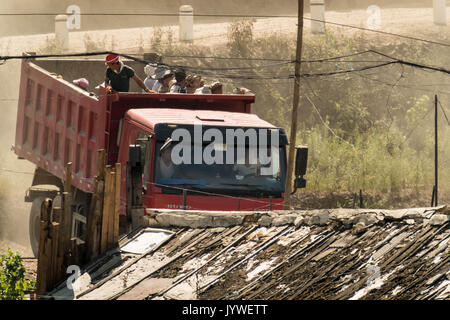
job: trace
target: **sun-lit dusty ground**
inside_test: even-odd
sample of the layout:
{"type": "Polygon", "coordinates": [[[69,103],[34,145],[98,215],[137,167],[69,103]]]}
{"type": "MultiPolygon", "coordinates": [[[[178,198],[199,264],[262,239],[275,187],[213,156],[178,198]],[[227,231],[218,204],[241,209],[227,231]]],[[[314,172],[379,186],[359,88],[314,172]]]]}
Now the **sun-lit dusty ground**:
{"type": "MultiPolygon", "coordinates": [[[[433,22],[433,8],[412,8],[410,9],[381,9],[381,31],[389,32],[435,40],[443,41],[449,38],[450,26],[436,26],[433,22]]],[[[86,43],[90,42],[102,47],[103,50],[136,50],[142,47],[149,48],[154,31],[150,18],[149,21],[149,28],[140,28],[76,32],[70,32],[70,52],[86,51],[86,43]]],[[[11,55],[20,54],[25,51],[42,51],[54,38],[53,34],[38,35],[0,38],[0,54],[5,55],[11,55]]],[[[218,23],[216,24],[195,24],[194,29],[194,43],[201,45],[214,45],[227,43],[227,28],[230,23],[218,23]]],[[[258,37],[270,32],[274,32],[282,34],[296,34],[297,18],[266,18],[256,20],[254,27],[254,35],[258,37]]],[[[326,12],[326,21],[366,28],[369,15],[364,9],[345,12],[326,12]]],[[[350,35],[361,30],[341,27],[328,24],[329,29],[350,35]]],[[[388,43],[393,41],[393,37],[366,32],[367,40],[376,37],[382,37],[388,43]]],[[[173,42],[178,42],[178,25],[163,28],[163,30],[173,30],[173,42]]],[[[311,36],[311,21],[306,19],[304,25],[304,33],[305,37],[311,36]]],[[[450,20],[450,6],[447,10],[447,15],[450,20]]],[[[309,13],[305,14],[306,18],[310,17],[309,13]]]]}

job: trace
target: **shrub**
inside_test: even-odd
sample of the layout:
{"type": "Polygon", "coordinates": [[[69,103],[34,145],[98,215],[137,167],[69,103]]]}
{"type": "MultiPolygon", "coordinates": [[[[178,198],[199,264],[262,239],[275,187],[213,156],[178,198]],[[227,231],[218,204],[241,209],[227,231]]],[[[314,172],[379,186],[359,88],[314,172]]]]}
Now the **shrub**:
{"type": "Polygon", "coordinates": [[[25,279],[25,275],[26,271],[21,259],[20,255],[13,252],[12,250],[8,249],[8,253],[2,256],[0,262],[0,300],[25,300],[25,292],[34,289],[35,285],[34,281],[32,281],[25,279]]]}
{"type": "Polygon", "coordinates": [[[228,47],[232,56],[239,56],[246,57],[251,54],[253,38],[253,25],[256,20],[241,20],[230,24],[228,28],[228,47]]]}

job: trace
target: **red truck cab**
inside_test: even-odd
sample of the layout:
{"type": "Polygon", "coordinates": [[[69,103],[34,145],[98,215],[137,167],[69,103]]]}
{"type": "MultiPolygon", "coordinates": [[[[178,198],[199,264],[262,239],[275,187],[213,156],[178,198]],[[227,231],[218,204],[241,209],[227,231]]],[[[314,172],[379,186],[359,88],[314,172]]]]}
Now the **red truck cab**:
{"type": "MultiPolygon", "coordinates": [[[[258,130],[280,130],[253,114],[226,111],[168,108],[150,108],[148,109],[131,109],[126,112],[123,122],[119,142],[120,143],[118,161],[125,164],[128,160],[128,146],[136,144],[144,146],[143,203],[145,208],[160,208],[198,210],[224,210],[228,211],[282,209],[285,178],[286,157],[285,148],[287,140],[283,131],[272,161],[275,162],[273,171],[266,175],[258,174],[240,175],[236,159],[238,152],[236,144],[227,144],[222,138],[220,142],[202,139],[199,151],[203,156],[208,146],[215,148],[214,153],[223,152],[221,163],[194,163],[194,149],[190,157],[190,162],[177,165],[172,177],[164,177],[161,171],[162,162],[161,149],[166,141],[173,138],[173,132],[178,129],[184,130],[194,136],[194,126],[200,127],[203,135],[210,129],[216,130],[218,135],[226,137],[226,131],[248,133],[248,131],[258,133],[258,130]],[[232,162],[226,162],[226,148],[234,148],[234,157],[232,162]],[[187,193],[183,199],[183,190],[187,193]]],[[[178,99],[190,99],[193,95],[178,95],[178,99]]],[[[210,99],[211,103],[223,97],[200,97],[210,99]]],[[[125,199],[126,189],[122,187],[122,199],[125,199]]],[[[250,148],[246,145],[244,151],[248,154],[250,148]]],[[[126,177],[126,172],[122,171],[122,177],[126,177]]],[[[241,100],[249,97],[240,97],[241,100]]],[[[124,180],[122,186],[126,184],[124,180]]]]}

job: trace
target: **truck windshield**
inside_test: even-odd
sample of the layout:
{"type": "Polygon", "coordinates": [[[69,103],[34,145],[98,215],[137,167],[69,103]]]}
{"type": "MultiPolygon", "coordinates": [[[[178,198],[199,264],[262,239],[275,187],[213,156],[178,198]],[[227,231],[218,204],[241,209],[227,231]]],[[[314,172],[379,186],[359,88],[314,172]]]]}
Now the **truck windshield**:
{"type": "MultiPolygon", "coordinates": [[[[223,161],[219,163],[207,164],[203,158],[201,164],[187,163],[174,164],[172,150],[173,146],[160,150],[164,143],[158,141],[156,145],[155,170],[154,181],[158,187],[162,187],[164,193],[181,193],[183,189],[217,194],[258,196],[260,197],[281,195],[285,188],[285,165],[286,161],[285,146],[269,147],[265,150],[266,156],[253,151],[247,146],[238,151],[236,146],[230,156],[226,154],[232,150],[226,150],[226,144],[218,148],[214,147],[211,155],[216,156],[221,152],[223,161]]],[[[194,162],[194,148],[190,148],[192,162],[194,162]]],[[[207,145],[202,145],[202,155],[207,145]]]]}

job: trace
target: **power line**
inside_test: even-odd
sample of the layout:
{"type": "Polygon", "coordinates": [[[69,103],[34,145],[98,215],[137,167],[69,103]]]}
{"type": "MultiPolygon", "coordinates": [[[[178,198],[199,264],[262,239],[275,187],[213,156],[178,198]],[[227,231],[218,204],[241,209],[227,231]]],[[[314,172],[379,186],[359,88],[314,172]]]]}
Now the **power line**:
{"type": "Polygon", "coordinates": [[[431,106],[421,120],[417,122],[417,123],[413,128],[405,137],[405,141],[407,141],[410,137],[413,132],[417,129],[419,125],[423,123],[427,117],[434,108],[432,107],[431,106]]]}
{"type": "MultiPolygon", "coordinates": [[[[56,54],[44,54],[29,56],[15,55],[17,56],[0,56],[0,60],[23,59],[34,58],[32,59],[43,58],[73,57],[91,56],[111,54],[114,54],[140,62],[147,63],[145,60],[137,58],[131,54],[119,53],[111,51],[99,51],[95,52],[78,53],[56,54]]],[[[258,61],[291,62],[295,62],[295,60],[289,59],[278,59],[260,58],[238,57],[227,57],[205,56],[182,56],[166,55],[163,57],[174,58],[201,58],[208,59],[212,58],[216,59],[239,60],[258,61]]],[[[331,61],[352,57],[369,53],[374,53],[379,55],[383,55],[391,60],[396,60],[396,59],[375,51],[373,50],[366,50],[359,52],[343,55],[313,60],[302,60],[302,62],[313,63],[331,61]]],[[[369,61],[360,61],[363,62],[371,62],[369,61]]],[[[378,61],[371,61],[374,62],[380,62],[378,61]]],[[[351,62],[356,62],[352,60],[351,62]]]]}
{"type": "Polygon", "coordinates": [[[194,59],[207,59],[228,60],[235,60],[256,61],[269,61],[280,62],[284,61],[289,62],[287,61],[292,61],[292,59],[280,59],[260,58],[255,58],[235,57],[229,57],[209,56],[182,56],[168,55],[164,55],[164,58],[173,58],[194,59]]]}
{"type": "Polygon", "coordinates": [[[0,171],[3,171],[13,173],[23,174],[32,175],[34,174],[34,172],[30,172],[18,171],[10,169],[4,168],[0,168],[0,171]]]}
{"type": "MultiPolygon", "coordinates": [[[[103,55],[110,54],[115,54],[131,60],[145,64],[150,64],[156,66],[163,66],[171,68],[179,68],[189,70],[208,72],[234,70],[249,70],[267,67],[280,66],[280,65],[293,63],[293,61],[271,64],[263,66],[226,68],[202,68],[178,65],[179,66],[173,66],[163,63],[151,63],[142,59],[130,55],[108,51],[102,51],[100,52],[77,53],[67,54],[48,54],[28,56],[0,56],[0,60],[5,61],[15,59],[26,59],[49,58],[76,57],[103,55]]],[[[294,77],[293,75],[289,75],[280,77],[269,76],[265,77],[257,76],[245,76],[229,74],[222,74],[222,77],[233,79],[289,79],[294,77]]],[[[327,58],[325,59],[315,60],[316,62],[320,61],[333,60],[364,54],[371,51],[364,51],[343,56],[327,58]]],[[[319,76],[328,75],[325,73],[321,74],[303,74],[304,77],[319,76]]],[[[346,73],[356,70],[347,70],[331,73],[330,74],[346,73]]],[[[383,66],[384,64],[366,67],[362,70],[383,66]]],[[[386,62],[387,64],[391,64],[393,62],[386,62]]]]}
{"type": "Polygon", "coordinates": [[[304,17],[304,19],[312,21],[321,22],[328,24],[335,25],[343,27],[358,29],[364,31],[372,32],[386,35],[398,37],[403,38],[410,40],[419,41],[432,44],[437,45],[448,47],[450,47],[450,44],[446,43],[439,42],[415,37],[404,35],[394,33],[385,31],[377,30],[366,28],[350,25],[323,20],[308,18],[309,17],[304,17]]]}
{"type": "MultiPolygon", "coordinates": [[[[355,74],[358,76],[367,80],[369,80],[375,82],[391,87],[395,85],[395,84],[383,81],[378,79],[374,79],[368,76],[361,74],[355,74]]],[[[409,89],[413,89],[426,92],[430,92],[434,93],[436,92],[435,90],[425,89],[418,86],[404,85],[398,84],[395,86],[409,89]]],[[[436,86],[443,85],[441,84],[425,84],[420,86],[422,86],[423,87],[436,86]]],[[[441,94],[450,95],[450,92],[443,91],[439,90],[440,91],[436,91],[441,94]]]]}
{"type": "Polygon", "coordinates": [[[363,67],[358,69],[353,69],[353,68],[345,70],[336,71],[334,72],[315,73],[307,74],[309,73],[304,73],[300,76],[305,78],[312,77],[332,76],[333,75],[344,74],[348,73],[359,72],[376,68],[378,68],[390,65],[399,63],[399,61],[389,61],[391,62],[387,62],[375,65],[363,67]]]}
{"type": "Polygon", "coordinates": [[[197,67],[181,66],[187,69],[193,69],[201,71],[207,70],[208,71],[218,71],[237,70],[250,70],[263,68],[270,67],[280,66],[295,63],[295,61],[289,61],[287,62],[281,62],[272,64],[256,66],[248,67],[236,67],[216,68],[201,68],[197,67]]]}
{"type": "MultiPolygon", "coordinates": [[[[168,55],[164,55],[165,58],[179,58],[202,59],[207,59],[230,60],[234,60],[257,61],[265,61],[284,62],[282,61],[289,62],[296,62],[292,59],[279,59],[261,58],[239,57],[231,57],[209,56],[184,56],[168,55]]],[[[343,61],[339,59],[352,57],[369,53],[376,53],[372,50],[366,50],[364,51],[358,52],[350,54],[318,59],[310,60],[301,60],[302,63],[310,63],[331,62],[333,63],[338,62],[379,62],[381,61],[369,60],[345,60],[343,61]],[[338,59],[340,61],[334,61],[338,59]]],[[[390,60],[393,60],[393,58],[389,57],[390,60]]]]}
{"type": "MultiPolygon", "coordinates": [[[[164,58],[178,59],[206,59],[225,60],[229,60],[252,61],[261,61],[290,62],[295,62],[295,60],[287,59],[279,59],[261,58],[229,57],[207,56],[169,56],[165,55],[164,58]]],[[[302,63],[323,63],[327,62],[332,63],[368,63],[381,62],[378,60],[345,60],[333,61],[333,58],[330,58],[322,60],[301,60],[302,63]]]]}
{"type": "MultiPolygon", "coordinates": [[[[66,54],[45,54],[29,56],[0,56],[0,60],[5,61],[15,59],[25,59],[52,58],[73,57],[94,56],[99,55],[114,54],[130,59],[134,61],[143,63],[147,64],[149,63],[158,66],[169,66],[168,64],[160,63],[152,63],[136,57],[131,55],[109,51],[103,51],[99,52],[78,53],[66,54]]],[[[174,67],[204,71],[204,70],[211,71],[238,70],[243,70],[263,68],[268,67],[279,66],[284,64],[288,64],[295,63],[295,60],[275,60],[266,59],[272,61],[278,61],[278,63],[271,64],[259,66],[245,67],[212,68],[204,68],[185,66],[172,66],[174,67]]],[[[338,59],[350,57],[363,54],[370,51],[364,51],[347,55],[335,57],[321,59],[315,60],[305,60],[305,62],[323,62],[331,60],[335,62],[339,62],[338,59]]],[[[229,58],[233,59],[252,60],[252,58],[229,58]]],[[[211,57],[204,57],[198,56],[197,58],[213,58],[211,57]]],[[[224,57],[220,57],[220,59],[229,59],[224,57]]],[[[176,56],[168,56],[171,57],[178,57],[176,56]]],[[[194,58],[194,55],[189,57],[194,58]]]]}
{"type": "MultiPolygon", "coordinates": [[[[359,52],[349,55],[330,58],[327,59],[338,59],[344,57],[359,55],[367,53],[371,53],[379,55],[392,60],[375,65],[365,66],[357,69],[353,68],[331,72],[313,73],[305,73],[301,75],[303,78],[312,77],[318,77],[329,76],[359,72],[395,64],[399,64],[443,73],[450,74],[450,70],[444,68],[425,65],[395,58],[374,50],[366,50],[368,51],[359,52]]],[[[110,54],[115,54],[131,60],[145,64],[150,64],[154,66],[164,66],[170,68],[178,68],[194,70],[199,70],[205,72],[217,71],[208,67],[207,69],[187,66],[172,66],[162,63],[152,63],[132,56],[111,51],[103,51],[101,52],[80,53],[66,54],[50,54],[30,56],[0,56],[0,60],[6,61],[13,59],[29,59],[38,58],[61,57],[70,57],[89,56],[110,54]]],[[[232,74],[219,74],[216,76],[221,76],[225,78],[234,79],[268,79],[290,79],[295,78],[293,74],[282,76],[244,76],[232,74]]],[[[248,70],[248,68],[226,68],[218,68],[219,71],[232,70],[248,70]]],[[[252,67],[253,70],[259,67],[252,67]]]]}
{"type": "MultiPolygon", "coordinates": [[[[309,97],[306,93],[305,96],[306,98],[313,107],[318,115],[320,120],[322,123],[335,137],[351,146],[354,152],[357,153],[354,145],[348,141],[337,135],[334,131],[324,120],[318,109],[311,99],[309,97]]],[[[320,98],[307,80],[305,82],[311,91],[314,95],[315,96],[320,99],[320,98]]]]}
{"type": "MultiPolygon", "coordinates": [[[[242,15],[232,14],[200,14],[196,13],[191,16],[198,17],[213,17],[236,18],[297,18],[297,16],[291,15],[248,15],[240,14],[242,15]]],[[[181,15],[178,13],[146,13],[138,12],[136,13],[79,13],[80,16],[151,16],[172,17],[170,16],[177,17],[181,15]]],[[[0,16],[46,16],[67,15],[67,12],[55,12],[53,13],[49,12],[44,13],[0,13],[0,16]]]]}
{"type": "Polygon", "coordinates": [[[438,102],[444,115],[448,125],[450,126],[450,122],[442,105],[440,101],[438,99],[438,102]]]}
{"type": "MultiPolygon", "coordinates": [[[[191,189],[183,187],[178,187],[171,185],[166,185],[153,182],[148,182],[148,183],[158,187],[164,187],[183,191],[184,190],[189,191],[193,193],[195,193],[207,195],[224,197],[234,199],[242,199],[241,197],[224,194],[209,192],[193,189],[191,189]]],[[[19,174],[25,174],[32,175],[35,173],[33,172],[28,172],[18,171],[10,169],[4,168],[0,168],[0,171],[2,171],[19,174]]],[[[269,207],[270,204],[260,200],[246,198],[245,201],[246,201],[257,203],[262,204],[264,205],[256,209],[267,207],[269,207]]]]}

